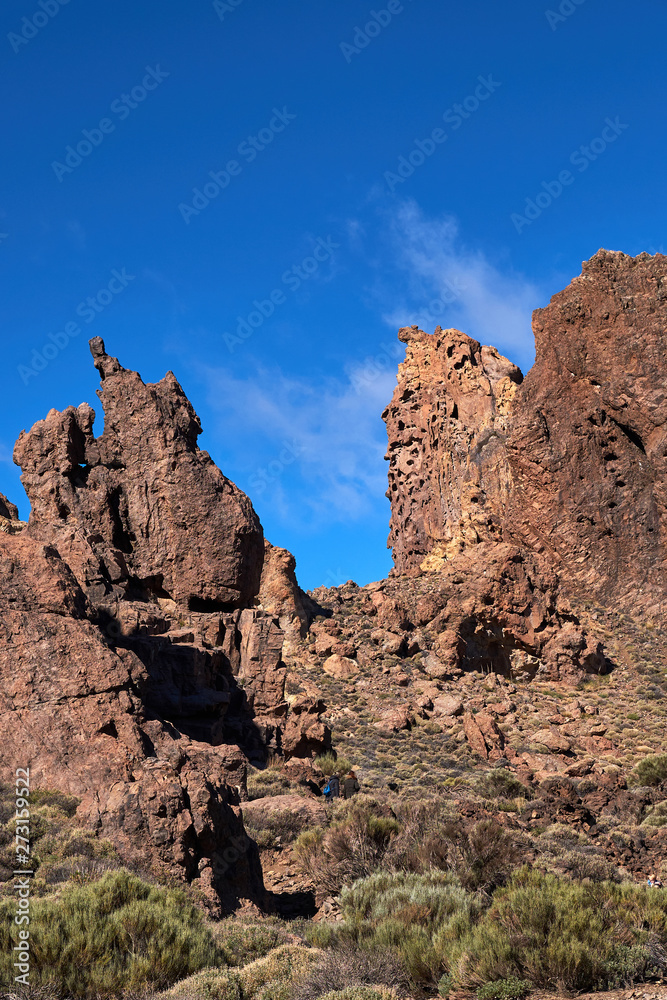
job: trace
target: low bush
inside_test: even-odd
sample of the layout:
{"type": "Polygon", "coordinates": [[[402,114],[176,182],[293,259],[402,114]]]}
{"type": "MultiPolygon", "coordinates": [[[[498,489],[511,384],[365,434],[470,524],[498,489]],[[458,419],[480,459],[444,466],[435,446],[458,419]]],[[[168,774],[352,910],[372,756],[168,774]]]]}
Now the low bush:
{"type": "Polygon", "coordinates": [[[349,933],[354,935],[357,942],[372,951],[384,949],[396,954],[413,982],[435,987],[444,970],[444,947],[448,941],[455,940],[470,929],[481,909],[481,901],[465,891],[450,873],[436,871],[424,874],[380,872],[358,882],[341,893],[340,905],[349,933]]]}
{"type": "Polygon", "coordinates": [[[478,1000],[522,1000],[532,991],[531,983],[525,980],[520,980],[514,977],[510,977],[485,984],[477,990],[477,996],[478,1000]]]}
{"type": "Polygon", "coordinates": [[[206,969],[178,983],[162,995],[163,1000],[291,1000],[295,983],[303,981],[318,956],[317,952],[302,946],[287,945],[278,948],[241,969],[206,969]]]}
{"type": "Polygon", "coordinates": [[[393,816],[386,814],[388,810],[372,800],[358,797],[340,806],[328,829],[317,827],[302,833],[296,842],[294,850],[297,864],[301,871],[309,877],[319,889],[337,894],[344,885],[373,873],[381,864],[387,852],[392,838],[398,831],[398,824],[393,816]]]}
{"type": "Polygon", "coordinates": [[[462,821],[447,823],[441,832],[442,856],[441,867],[449,869],[456,874],[464,888],[474,891],[479,890],[489,892],[504,884],[516,868],[521,858],[520,846],[495,820],[481,820],[468,829],[462,821]]]}
{"type": "MultiPolygon", "coordinates": [[[[82,882],[99,878],[107,869],[120,867],[120,861],[111,842],[101,839],[89,830],[79,829],[76,824],[75,813],[80,800],[56,790],[34,789],[30,792],[31,861],[35,875],[31,883],[31,897],[36,898],[52,893],[54,886],[69,882],[82,882]]],[[[13,788],[0,785],[0,897],[12,894],[11,872],[14,866],[13,842],[15,818],[15,804],[12,798],[13,788]]]]}
{"type": "Polygon", "coordinates": [[[263,849],[273,848],[278,846],[292,843],[307,825],[308,819],[290,810],[267,809],[260,812],[255,810],[247,816],[245,823],[246,833],[263,849]]]}
{"type": "Polygon", "coordinates": [[[644,758],[633,768],[629,779],[631,784],[641,786],[657,786],[667,779],[667,754],[653,754],[644,758]]]}
{"type": "Polygon", "coordinates": [[[291,1000],[315,1000],[331,994],[336,996],[343,995],[350,1000],[376,1000],[370,994],[358,992],[362,988],[371,988],[384,1000],[388,989],[394,990],[394,995],[406,995],[408,988],[407,978],[395,955],[389,951],[380,949],[370,950],[345,942],[323,952],[310,970],[297,984],[291,1000]],[[350,994],[350,990],[358,991],[350,994]]]}
{"type": "Polygon", "coordinates": [[[667,799],[649,808],[646,816],[641,825],[652,827],[664,827],[667,823],[667,799]]]}
{"type": "Polygon", "coordinates": [[[229,918],[211,925],[213,937],[226,965],[234,967],[246,966],[251,962],[263,957],[276,948],[294,940],[288,929],[278,923],[268,921],[248,922],[234,918],[229,918]]]}
{"type": "Polygon", "coordinates": [[[606,883],[584,885],[525,869],[514,877],[507,887],[496,892],[491,905],[472,928],[446,950],[446,963],[456,985],[464,989],[476,989],[488,983],[512,978],[529,980],[534,986],[557,987],[578,991],[609,988],[641,980],[667,967],[667,898],[662,893],[642,887],[606,883]]]}
{"type": "Polygon", "coordinates": [[[353,766],[351,761],[345,757],[337,756],[331,752],[326,753],[315,757],[315,763],[326,777],[336,774],[342,776],[350,772],[353,766]]]}
{"type": "Polygon", "coordinates": [[[591,882],[620,881],[620,875],[615,865],[603,856],[577,851],[568,851],[554,863],[554,868],[576,880],[590,880],[591,882]]]}
{"type": "Polygon", "coordinates": [[[498,768],[481,776],[476,783],[476,790],[485,798],[491,798],[511,799],[522,797],[527,799],[532,798],[532,791],[504,768],[498,768]]]}
{"type": "MultiPolygon", "coordinates": [[[[59,994],[75,997],[110,996],[123,989],[168,986],[181,978],[218,961],[222,957],[204,923],[202,913],[189,903],[183,891],[150,886],[124,870],[118,870],[89,885],[64,887],[60,898],[37,899],[32,902],[30,931],[31,957],[31,984],[52,985],[59,994]]],[[[11,922],[15,906],[10,902],[0,903],[0,971],[5,982],[13,981],[12,950],[15,943],[11,922]]]]}
{"type": "Polygon", "coordinates": [[[288,778],[279,770],[273,767],[268,767],[263,770],[254,770],[249,771],[247,782],[248,795],[250,800],[272,796],[287,794],[291,791],[291,784],[288,778]]]}

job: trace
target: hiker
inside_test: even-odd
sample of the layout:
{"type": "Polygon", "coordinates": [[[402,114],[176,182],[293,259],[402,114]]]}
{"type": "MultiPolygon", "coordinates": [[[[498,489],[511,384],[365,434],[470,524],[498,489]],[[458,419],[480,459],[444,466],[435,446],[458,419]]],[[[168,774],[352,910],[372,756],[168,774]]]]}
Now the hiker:
{"type": "Polygon", "coordinates": [[[332,774],[326,783],[322,791],[327,803],[333,803],[334,798],[340,797],[340,782],[337,774],[332,774]]]}
{"type": "Polygon", "coordinates": [[[361,789],[355,773],[352,769],[344,780],[343,790],[345,799],[349,799],[361,789]]]}

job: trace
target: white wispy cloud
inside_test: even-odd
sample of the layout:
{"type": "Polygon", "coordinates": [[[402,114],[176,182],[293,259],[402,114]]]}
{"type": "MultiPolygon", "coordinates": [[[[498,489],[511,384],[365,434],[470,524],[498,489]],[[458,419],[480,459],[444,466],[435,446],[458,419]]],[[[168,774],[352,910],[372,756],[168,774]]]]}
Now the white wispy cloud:
{"type": "Polygon", "coordinates": [[[312,380],[290,376],[277,369],[259,369],[241,379],[220,368],[199,369],[208,386],[208,405],[222,416],[214,435],[238,464],[245,464],[247,489],[253,500],[270,494],[272,506],[284,520],[298,519],[311,528],[333,521],[358,521],[376,512],[386,489],[386,433],[380,415],[391,397],[395,383],[396,365],[383,364],[384,355],[375,363],[352,364],[344,377],[312,380]],[[231,444],[229,429],[234,428],[231,444]]]}
{"type": "Polygon", "coordinates": [[[484,252],[464,246],[456,220],[449,216],[428,218],[414,201],[406,201],[379,219],[350,221],[347,232],[349,248],[371,266],[377,280],[366,302],[392,330],[383,347],[371,349],[370,357],[362,357],[363,346],[337,374],[295,377],[277,367],[255,369],[239,377],[223,367],[198,366],[199,375],[208,387],[208,405],[219,417],[217,429],[207,425],[207,435],[215,439],[215,451],[225,472],[224,452],[233,462],[238,479],[255,503],[270,499],[272,510],[286,523],[298,523],[315,531],[326,524],[388,517],[384,496],[386,485],[386,432],[380,416],[395,390],[397,367],[404,355],[404,347],[394,338],[397,328],[416,323],[431,332],[436,325],[457,327],[484,343],[493,345],[526,368],[532,359],[533,341],[530,325],[531,311],[546,299],[537,286],[502,263],[491,261],[484,252]]]}
{"type": "Polygon", "coordinates": [[[390,277],[380,272],[376,288],[384,320],[392,327],[417,324],[431,333],[436,325],[458,328],[483,343],[492,345],[525,364],[533,359],[533,338],[531,328],[531,311],[548,300],[537,284],[518,273],[505,261],[493,261],[481,250],[467,247],[461,237],[457,220],[453,216],[428,217],[414,200],[408,200],[384,215],[387,236],[385,252],[376,265],[380,271],[386,267],[390,277]]]}

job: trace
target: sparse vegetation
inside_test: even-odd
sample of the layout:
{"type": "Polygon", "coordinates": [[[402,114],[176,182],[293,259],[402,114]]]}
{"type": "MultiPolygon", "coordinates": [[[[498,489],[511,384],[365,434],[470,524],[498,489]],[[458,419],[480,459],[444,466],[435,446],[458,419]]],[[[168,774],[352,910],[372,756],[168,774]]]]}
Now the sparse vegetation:
{"type": "Polygon", "coordinates": [[[328,777],[334,774],[343,775],[349,772],[353,766],[351,761],[347,757],[339,756],[329,751],[328,753],[320,755],[315,758],[315,764],[326,777],[328,777]]]}
{"type": "Polygon", "coordinates": [[[636,764],[630,776],[632,783],[641,786],[657,786],[667,779],[667,754],[653,754],[644,758],[636,764]]]}
{"type": "MultiPolygon", "coordinates": [[[[110,996],[124,988],[165,987],[194,972],[221,961],[223,957],[203,919],[203,914],[189,902],[182,891],[151,886],[122,869],[104,874],[101,879],[88,885],[68,885],[59,898],[35,900],[32,907],[30,930],[31,982],[35,985],[52,985],[60,995],[73,997],[110,996]]],[[[12,982],[12,949],[15,943],[11,923],[15,908],[12,902],[0,903],[0,967],[4,983],[12,982]]]]}

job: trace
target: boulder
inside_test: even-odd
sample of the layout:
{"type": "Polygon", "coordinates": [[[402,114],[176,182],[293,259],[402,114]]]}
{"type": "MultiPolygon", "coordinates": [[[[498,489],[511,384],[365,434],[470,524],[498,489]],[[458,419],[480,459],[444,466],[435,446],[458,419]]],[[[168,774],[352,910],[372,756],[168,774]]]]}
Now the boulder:
{"type": "Polygon", "coordinates": [[[333,654],[327,658],[322,665],[324,672],[337,679],[345,680],[349,680],[355,677],[359,672],[358,662],[348,657],[333,654]]]}
{"type": "Polygon", "coordinates": [[[543,747],[548,751],[553,753],[564,754],[569,752],[571,748],[571,743],[569,739],[556,729],[545,728],[538,731],[531,738],[530,743],[539,747],[543,747]]]}

